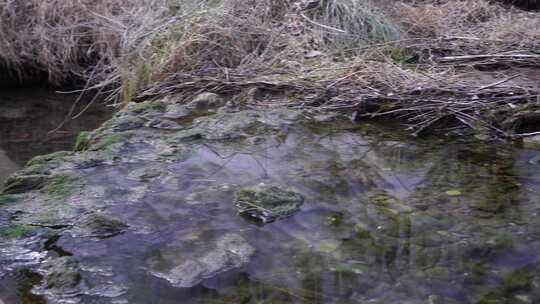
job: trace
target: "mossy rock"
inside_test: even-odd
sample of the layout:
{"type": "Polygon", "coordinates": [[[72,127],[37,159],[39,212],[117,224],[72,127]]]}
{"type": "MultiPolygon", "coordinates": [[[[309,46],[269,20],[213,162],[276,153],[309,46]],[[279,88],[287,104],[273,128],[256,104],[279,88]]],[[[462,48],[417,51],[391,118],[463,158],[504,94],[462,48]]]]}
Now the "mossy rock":
{"type": "Polygon", "coordinates": [[[90,136],[92,133],[87,131],[83,131],[78,134],[75,142],[74,149],[76,151],[83,151],[88,149],[90,144],[90,136]]]}
{"type": "Polygon", "coordinates": [[[46,186],[43,190],[50,198],[57,200],[61,200],[67,197],[77,190],[81,188],[81,182],[79,178],[74,176],[66,175],[61,175],[53,178],[46,186]]]}
{"type": "Polygon", "coordinates": [[[22,175],[16,174],[9,177],[6,181],[2,190],[2,194],[16,194],[39,189],[43,188],[45,184],[49,181],[51,177],[47,175],[37,175],[39,174],[31,175],[22,175]]]}
{"type": "Polygon", "coordinates": [[[125,134],[106,133],[96,138],[95,142],[91,146],[91,150],[97,151],[98,150],[103,150],[110,149],[117,145],[122,144],[128,141],[129,137],[125,134]]]}
{"type": "Polygon", "coordinates": [[[235,203],[241,215],[266,223],[274,221],[274,220],[292,215],[300,210],[300,206],[304,203],[304,197],[300,194],[293,191],[283,189],[277,186],[262,184],[241,189],[235,193],[235,203]]]}
{"type": "Polygon", "coordinates": [[[66,157],[72,154],[72,152],[66,151],[59,151],[57,152],[45,155],[37,156],[33,158],[26,163],[26,167],[31,167],[43,165],[47,165],[56,167],[60,164],[65,161],[65,157],[66,157]]]}

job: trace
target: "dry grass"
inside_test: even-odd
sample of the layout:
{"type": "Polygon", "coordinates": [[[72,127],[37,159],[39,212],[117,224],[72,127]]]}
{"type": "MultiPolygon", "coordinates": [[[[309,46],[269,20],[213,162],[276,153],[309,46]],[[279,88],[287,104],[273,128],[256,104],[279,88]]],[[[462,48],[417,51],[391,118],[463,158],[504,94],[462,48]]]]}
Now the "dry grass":
{"type": "Polygon", "coordinates": [[[420,5],[416,5],[405,3],[398,3],[394,13],[401,21],[405,29],[410,36],[418,37],[433,38],[440,37],[446,35],[466,35],[471,31],[475,31],[479,24],[485,23],[495,18],[504,11],[501,7],[486,0],[452,0],[442,4],[431,3],[427,2],[420,5]]]}
{"type": "Polygon", "coordinates": [[[326,45],[330,48],[355,48],[371,44],[391,41],[399,39],[400,35],[400,30],[396,25],[369,1],[363,0],[343,0],[333,1],[328,0],[321,1],[317,7],[307,10],[305,14],[300,14],[306,19],[316,25],[312,30],[315,40],[322,45],[326,45]]]}
{"type": "Polygon", "coordinates": [[[540,14],[526,12],[515,9],[507,8],[487,0],[448,0],[439,5],[431,1],[420,5],[416,4],[400,3],[395,8],[393,14],[401,23],[404,30],[410,37],[423,38],[467,37],[482,40],[499,41],[499,45],[519,45],[533,47],[538,47],[540,28],[540,14]]]}
{"type": "Polygon", "coordinates": [[[0,65],[4,67],[9,71],[16,73],[19,78],[24,80],[36,73],[45,73],[50,83],[57,84],[75,75],[86,72],[88,67],[97,65],[100,60],[106,61],[116,57],[120,40],[118,32],[122,26],[116,23],[123,22],[119,15],[125,10],[131,7],[133,1],[84,0],[74,1],[53,0],[43,1],[34,0],[24,1],[12,1],[2,0],[0,4],[0,60],[0,65]]]}
{"type": "Polygon", "coordinates": [[[88,87],[106,90],[115,101],[159,98],[173,93],[187,101],[198,92],[210,91],[226,95],[238,103],[251,107],[282,106],[310,108],[315,111],[353,111],[360,117],[393,116],[406,121],[417,135],[439,123],[452,122],[460,128],[489,130],[500,136],[515,136],[510,127],[503,127],[494,112],[528,108],[539,96],[539,87],[516,84],[517,76],[504,73],[486,82],[474,81],[476,69],[510,69],[516,66],[540,67],[540,19],[538,13],[526,12],[484,0],[404,1],[321,0],[307,9],[304,1],[284,0],[184,0],[173,6],[168,0],[78,1],[68,4],[59,0],[43,3],[32,0],[27,6],[18,7],[11,2],[0,2],[3,14],[2,25],[8,29],[0,35],[0,42],[8,47],[0,50],[0,61],[23,78],[28,70],[45,70],[52,84],[58,83],[74,75],[86,76],[88,87]],[[17,27],[27,20],[30,26],[21,29],[23,39],[17,39],[17,27]],[[38,28],[38,36],[30,27],[38,28]]]}

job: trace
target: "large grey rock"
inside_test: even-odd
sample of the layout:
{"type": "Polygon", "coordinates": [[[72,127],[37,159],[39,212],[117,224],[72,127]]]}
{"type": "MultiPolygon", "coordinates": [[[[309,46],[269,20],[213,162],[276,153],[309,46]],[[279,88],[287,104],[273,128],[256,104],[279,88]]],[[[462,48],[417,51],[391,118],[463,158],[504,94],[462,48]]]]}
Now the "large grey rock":
{"type": "Polygon", "coordinates": [[[235,202],[240,214],[261,221],[265,223],[274,221],[276,219],[289,216],[299,211],[301,206],[304,202],[304,198],[301,194],[272,185],[259,184],[255,186],[243,188],[235,193],[235,202]]]}
{"type": "Polygon", "coordinates": [[[187,257],[182,256],[182,251],[177,248],[169,248],[169,250],[162,251],[160,255],[149,260],[150,272],[154,275],[170,282],[173,286],[187,288],[195,286],[202,282],[203,280],[211,278],[232,269],[238,268],[249,262],[250,258],[255,252],[255,248],[250,245],[242,236],[234,233],[228,233],[218,238],[214,245],[204,251],[200,249],[193,254],[187,257]]]}
{"type": "Polygon", "coordinates": [[[207,111],[212,109],[216,109],[225,105],[226,101],[221,97],[217,94],[209,92],[205,92],[196,96],[187,106],[191,109],[198,111],[207,111]]]}

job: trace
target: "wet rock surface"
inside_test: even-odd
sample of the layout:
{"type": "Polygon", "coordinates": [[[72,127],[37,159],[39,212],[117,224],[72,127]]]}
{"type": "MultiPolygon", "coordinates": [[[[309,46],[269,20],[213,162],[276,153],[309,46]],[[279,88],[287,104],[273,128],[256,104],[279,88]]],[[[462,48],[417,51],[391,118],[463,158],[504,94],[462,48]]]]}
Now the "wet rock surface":
{"type": "Polygon", "coordinates": [[[356,125],[336,117],[287,109],[243,110],[228,106],[220,96],[206,95],[195,101],[176,103],[161,101],[129,104],[95,132],[80,135],[76,152],[64,152],[36,158],[11,178],[0,197],[0,291],[23,281],[9,279],[12,273],[26,273],[32,283],[25,293],[52,303],[210,303],[217,301],[231,303],[493,303],[535,303],[540,301],[540,238],[538,181],[540,168],[529,160],[539,157],[538,151],[510,146],[454,142],[439,139],[409,140],[391,130],[369,125],[356,125]],[[266,223],[278,219],[274,224],[262,225],[240,218],[239,213],[266,223]]]}

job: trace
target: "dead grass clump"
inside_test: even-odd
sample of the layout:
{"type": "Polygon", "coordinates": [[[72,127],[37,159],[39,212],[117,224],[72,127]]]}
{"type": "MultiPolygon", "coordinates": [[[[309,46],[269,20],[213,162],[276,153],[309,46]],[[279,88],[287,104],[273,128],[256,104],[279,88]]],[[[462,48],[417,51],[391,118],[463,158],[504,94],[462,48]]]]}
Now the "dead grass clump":
{"type": "Polygon", "coordinates": [[[226,12],[212,12],[188,25],[178,41],[173,42],[172,51],[167,57],[161,68],[160,74],[169,75],[179,71],[188,72],[211,73],[217,69],[224,68],[235,68],[255,57],[260,56],[269,45],[272,35],[272,31],[250,16],[244,16],[226,12]]]}
{"type": "Polygon", "coordinates": [[[158,84],[174,78],[176,74],[190,74],[194,76],[216,75],[226,70],[242,69],[246,70],[255,69],[259,71],[273,66],[273,62],[281,60],[280,52],[292,43],[282,27],[291,6],[288,0],[259,1],[255,0],[245,1],[234,0],[214,1],[193,0],[188,8],[185,4],[175,13],[175,18],[162,23],[166,25],[162,30],[146,36],[147,43],[135,45],[138,53],[119,57],[115,73],[120,75],[120,89],[124,100],[128,100],[140,89],[153,83],[158,84]]]}
{"type": "Polygon", "coordinates": [[[515,11],[502,15],[498,18],[490,21],[485,24],[481,30],[482,32],[481,37],[491,40],[502,41],[513,44],[518,47],[521,46],[523,47],[536,48],[540,47],[540,15],[536,14],[515,11]]]}
{"type": "Polygon", "coordinates": [[[396,24],[381,11],[376,8],[370,1],[360,0],[320,0],[317,5],[301,14],[311,27],[316,41],[333,49],[354,48],[371,44],[391,41],[399,39],[400,32],[396,24]]]}
{"type": "Polygon", "coordinates": [[[308,11],[295,11],[294,1],[284,0],[256,1],[225,0],[219,5],[201,15],[179,25],[182,34],[174,39],[164,38],[172,42],[169,46],[170,52],[159,66],[158,79],[164,79],[176,73],[212,74],[221,69],[242,69],[250,72],[285,68],[294,62],[301,65],[307,52],[314,49],[328,47],[334,52],[343,49],[348,49],[391,40],[399,38],[399,31],[392,22],[377,11],[367,1],[351,0],[321,0],[317,7],[308,11]]]}
{"type": "Polygon", "coordinates": [[[456,35],[467,35],[479,25],[498,17],[504,11],[501,7],[486,0],[449,0],[441,4],[431,1],[415,5],[403,3],[398,4],[394,13],[401,22],[405,31],[412,37],[436,38],[436,37],[456,35]]]}
{"type": "Polygon", "coordinates": [[[123,27],[121,17],[121,13],[132,8],[137,1],[122,0],[118,1],[104,0],[88,0],[72,1],[54,0],[46,1],[31,0],[27,1],[0,1],[0,57],[0,66],[7,70],[16,74],[23,81],[28,75],[37,70],[45,73],[50,83],[58,84],[70,78],[84,74],[87,68],[97,66],[99,61],[103,64],[118,55],[118,48],[123,27]]]}

